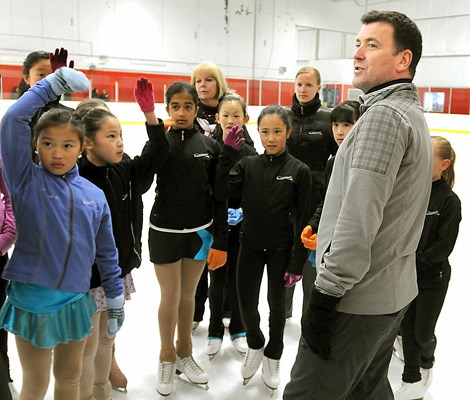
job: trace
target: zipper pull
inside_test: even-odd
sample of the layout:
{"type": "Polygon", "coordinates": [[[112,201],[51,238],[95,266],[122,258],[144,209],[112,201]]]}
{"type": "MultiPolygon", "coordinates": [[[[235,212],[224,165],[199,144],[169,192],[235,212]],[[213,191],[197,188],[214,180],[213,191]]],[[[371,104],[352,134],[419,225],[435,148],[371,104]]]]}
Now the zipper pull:
{"type": "Polygon", "coordinates": [[[184,129],[181,133],[181,141],[184,141],[184,129]]]}

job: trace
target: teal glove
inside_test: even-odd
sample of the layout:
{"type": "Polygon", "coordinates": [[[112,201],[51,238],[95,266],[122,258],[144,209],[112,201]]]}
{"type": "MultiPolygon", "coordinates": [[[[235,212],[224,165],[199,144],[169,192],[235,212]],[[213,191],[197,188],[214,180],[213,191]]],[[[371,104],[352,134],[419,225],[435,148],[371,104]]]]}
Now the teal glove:
{"type": "Polygon", "coordinates": [[[83,72],[71,68],[65,67],[61,67],[53,73],[48,75],[44,78],[49,82],[54,93],[59,96],[67,92],[79,92],[88,91],[90,83],[88,79],[83,72]]]}
{"type": "Polygon", "coordinates": [[[119,330],[123,324],[125,315],[124,314],[124,295],[122,294],[114,298],[106,298],[108,318],[107,335],[110,338],[114,337],[119,330]]]}

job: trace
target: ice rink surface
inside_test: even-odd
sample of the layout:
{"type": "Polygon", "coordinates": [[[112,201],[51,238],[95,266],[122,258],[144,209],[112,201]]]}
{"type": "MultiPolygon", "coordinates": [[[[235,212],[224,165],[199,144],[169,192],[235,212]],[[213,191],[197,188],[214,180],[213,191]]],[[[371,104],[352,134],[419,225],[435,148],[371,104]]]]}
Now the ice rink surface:
{"type": "MultiPolygon", "coordinates": [[[[452,276],[447,298],[438,323],[436,334],[438,341],[433,383],[424,400],[447,400],[453,397],[469,398],[470,391],[467,387],[470,353],[469,305],[468,296],[470,280],[470,270],[466,260],[466,245],[470,236],[469,228],[470,224],[466,211],[470,201],[470,188],[466,174],[470,169],[470,116],[427,114],[431,135],[442,135],[449,139],[457,153],[455,190],[462,202],[462,219],[458,241],[451,256],[452,276]]],[[[148,400],[160,397],[156,391],[159,345],[159,336],[157,320],[157,310],[159,302],[159,289],[152,265],[149,261],[147,245],[148,215],[153,203],[154,193],[153,187],[144,197],[143,263],[141,267],[132,273],[137,291],[125,305],[126,318],[125,323],[116,340],[116,351],[118,362],[128,378],[128,393],[124,394],[113,391],[112,400],[148,400]]],[[[246,386],[242,385],[240,369],[243,358],[232,347],[227,331],[221,350],[211,362],[204,352],[209,316],[209,308],[207,303],[203,322],[193,334],[193,346],[195,358],[209,375],[209,390],[205,391],[177,381],[175,390],[169,399],[219,399],[229,400],[254,399],[258,400],[271,398],[261,379],[261,368],[246,386]]],[[[110,108],[121,120],[124,138],[125,150],[131,156],[138,154],[146,141],[146,135],[142,115],[135,104],[110,103],[110,108]]],[[[286,324],[283,355],[281,361],[281,385],[272,398],[281,399],[283,390],[289,379],[290,371],[296,357],[300,328],[302,290],[300,284],[295,293],[293,318],[286,324]]],[[[10,335],[10,352],[12,374],[16,387],[21,388],[21,372],[13,336],[10,335]]],[[[267,335],[267,321],[269,311],[266,298],[266,282],[263,280],[260,304],[263,332],[267,335]]],[[[402,364],[393,356],[389,373],[392,387],[401,381],[402,364]]],[[[255,123],[260,107],[249,108],[251,115],[249,129],[259,151],[261,151],[255,123]]],[[[157,116],[167,118],[164,108],[161,104],[157,109],[157,116]]],[[[0,117],[8,105],[9,101],[0,101],[0,117]]],[[[53,381],[45,399],[53,400],[53,381]]]]}

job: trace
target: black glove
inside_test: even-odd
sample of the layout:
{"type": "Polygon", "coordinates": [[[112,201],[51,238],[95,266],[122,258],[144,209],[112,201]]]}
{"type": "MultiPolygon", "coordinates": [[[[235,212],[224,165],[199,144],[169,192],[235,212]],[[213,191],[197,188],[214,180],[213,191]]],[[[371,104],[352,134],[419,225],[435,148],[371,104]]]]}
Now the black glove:
{"type": "Polygon", "coordinates": [[[336,305],[340,302],[341,298],[327,295],[320,292],[316,289],[315,284],[313,284],[308,308],[303,313],[301,320],[301,329],[303,338],[311,350],[326,361],[329,357],[331,352],[330,341],[331,331],[337,316],[336,305]]]}

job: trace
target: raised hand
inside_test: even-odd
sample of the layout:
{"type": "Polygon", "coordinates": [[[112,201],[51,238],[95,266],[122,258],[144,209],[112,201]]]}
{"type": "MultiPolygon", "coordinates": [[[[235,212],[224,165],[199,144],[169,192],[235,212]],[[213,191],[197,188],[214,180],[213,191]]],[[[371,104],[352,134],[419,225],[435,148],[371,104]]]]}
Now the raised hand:
{"type": "MultiPolygon", "coordinates": [[[[49,55],[52,71],[53,72],[62,67],[67,66],[67,62],[68,52],[66,49],[62,48],[60,50],[56,48],[54,53],[50,53],[49,55]]],[[[69,64],[69,68],[73,68],[74,66],[74,62],[72,59],[69,64]]]]}
{"type": "Polygon", "coordinates": [[[143,112],[145,113],[154,111],[155,107],[154,90],[153,85],[150,81],[143,77],[142,77],[137,80],[136,85],[134,89],[134,97],[143,112]]]}
{"type": "Polygon", "coordinates": [[[224,144],[238,151],[242,146],[245,142],[245,140],[241,135],[243,132],[243,128],[238,126],[239,125],[233,125],[228,132],[227,136],[224,141],[224,144]]]}

